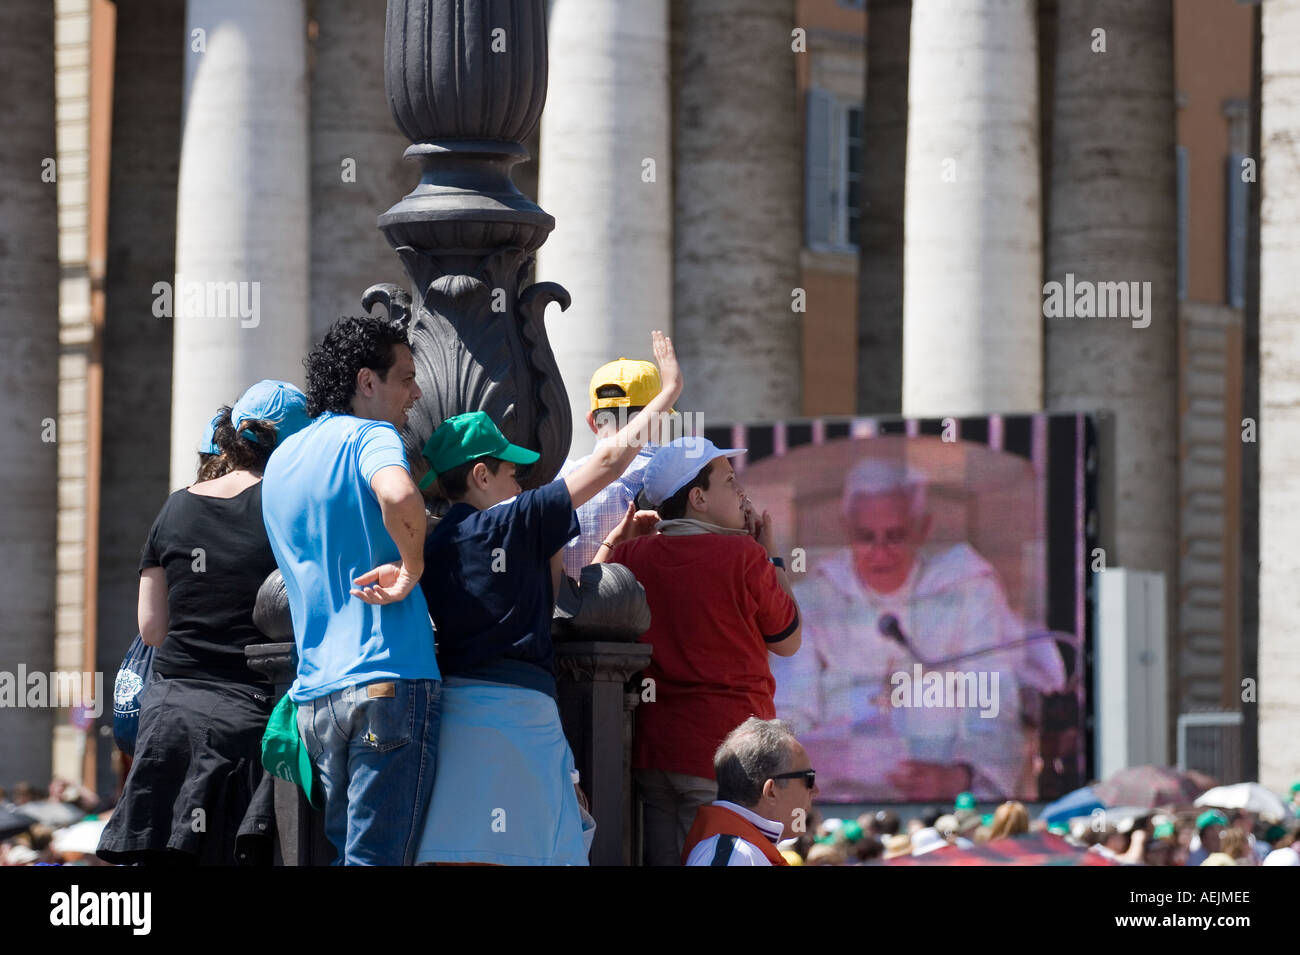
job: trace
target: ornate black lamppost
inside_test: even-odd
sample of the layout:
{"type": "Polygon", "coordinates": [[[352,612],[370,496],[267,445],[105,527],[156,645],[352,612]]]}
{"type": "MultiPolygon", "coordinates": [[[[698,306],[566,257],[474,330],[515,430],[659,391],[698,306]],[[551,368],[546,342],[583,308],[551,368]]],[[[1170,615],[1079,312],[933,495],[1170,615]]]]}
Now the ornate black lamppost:
{"type": "Polygon", "coordinates": [[[379,228],[400,255],[415,297],[386,284],[367,291],[365,305],[386,301],[394,318],[409,312],[410,332],[423,399],[410,414],[405,436],[412,462],[423,468],[418,452],[437,424],[449,416],[472,410],[486,410],[510,441],[540,451],[541,459],[520,478],[525,489],[553,480],[565,458],[572,438],[569,405],[544,327],[543,312],[552,300],[569,307],[568,293],[554,282],[524,286],[537,250],[554,227],[554,219],[517,189],[509,176],[512,165],[529,158],[523,143],[537,126],[546,97],[547,51],[545,0],[389,0],[385,64],[386,89],[395,122],[412,143],[404,155],[419,162],[423,173],[416,188],[379,218],[379,228]]]}

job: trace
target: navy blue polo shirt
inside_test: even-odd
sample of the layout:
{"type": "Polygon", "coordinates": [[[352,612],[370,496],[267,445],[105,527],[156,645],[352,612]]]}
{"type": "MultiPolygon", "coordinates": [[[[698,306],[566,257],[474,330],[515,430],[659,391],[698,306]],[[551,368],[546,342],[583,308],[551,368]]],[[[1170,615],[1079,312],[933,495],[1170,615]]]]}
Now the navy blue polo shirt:
{"type": "Polygon", "coordinates": [[[554,600],[549,558],[579,533],[579,525],[566,484],[560,479],[482,511],[464,502],[454,504],[425,540],[425,569],[420,582],[436,630],[438,664],[443,676],[457,676],[518,685],[556,696],[550,631],[554,600]]]}

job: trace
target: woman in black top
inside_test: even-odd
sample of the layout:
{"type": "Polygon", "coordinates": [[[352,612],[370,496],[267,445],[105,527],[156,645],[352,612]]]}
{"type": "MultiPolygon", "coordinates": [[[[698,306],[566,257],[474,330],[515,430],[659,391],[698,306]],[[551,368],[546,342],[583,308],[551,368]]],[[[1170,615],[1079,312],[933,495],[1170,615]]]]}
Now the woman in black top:
{"type": "Polygon", "coordinates": [[[152,681],[140,695],[140,720],[134,760],[121,798],[103,834],[97,855],[116,864],[236,864],[235,841],[264,772],[260,759],[261,739],[275,700],[272,686],[245,665],[244,647],[268,640],[253,624],[252,615],[258,588],[276,567],[261,515],[261,473],[277,439],[276,420],[242,420],[238,431],[226,418],[214,435],[228,472],[171,494],[151,527],[140,564],[139,622],[144,642],[155,647],[152,681]]]}

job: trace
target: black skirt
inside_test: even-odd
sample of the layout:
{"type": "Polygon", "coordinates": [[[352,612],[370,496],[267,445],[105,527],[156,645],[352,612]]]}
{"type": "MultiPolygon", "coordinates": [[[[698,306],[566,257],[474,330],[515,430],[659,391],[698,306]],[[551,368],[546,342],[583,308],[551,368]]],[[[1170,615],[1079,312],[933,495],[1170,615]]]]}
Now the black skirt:
{"type": "Polygon", "coordinates": [[[227,865],[268,860],[272,833],[262,795],[271,792],[261,762],[261,740],[276,699],[268,688],[216,681],[163,678],[156,673],[140,697],[140,719],[135,756],[121,797],[103,833],[96,855],[113,864],[186,864],[227,865]]]}

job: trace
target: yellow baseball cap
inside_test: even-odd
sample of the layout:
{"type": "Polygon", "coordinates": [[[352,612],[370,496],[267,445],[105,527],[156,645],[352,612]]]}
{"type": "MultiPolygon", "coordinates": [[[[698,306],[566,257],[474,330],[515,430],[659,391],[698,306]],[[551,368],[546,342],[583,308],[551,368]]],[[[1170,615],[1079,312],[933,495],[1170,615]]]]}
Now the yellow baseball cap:
{"type": "Polygon", "coordinates": [[[662,390],[662,382],[657,367],[653,362],[621,358],[600,367],[592,377],[589,390],[591,410],[626,407],[644,407],[662,390]],[[605,397],[598,396],[598,390],[613,386],[621,390],[622,394],[605,397]]]}

